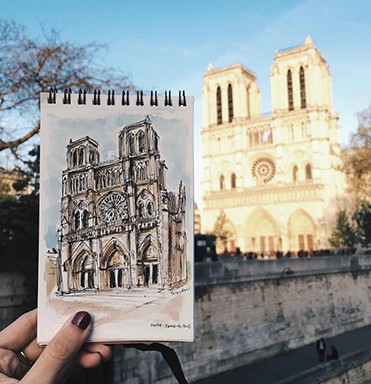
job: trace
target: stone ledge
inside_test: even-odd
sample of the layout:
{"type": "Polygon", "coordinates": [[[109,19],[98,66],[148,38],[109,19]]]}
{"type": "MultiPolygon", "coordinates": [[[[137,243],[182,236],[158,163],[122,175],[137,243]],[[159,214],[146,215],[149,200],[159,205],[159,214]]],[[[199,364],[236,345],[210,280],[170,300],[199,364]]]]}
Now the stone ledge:
{"type": "MultiPolygon", "coordinates": [[[[346,373],[371,361],[371,346],[354,352],[346,354],[336,361],[331,361],[302,372],[279,381],[275,384],[294,384],[298,383],[303,384],[316,384],[325,383],[329,380],[342,375],[346,374],[346,373]]],[[[370,371],[365,379],[371,379],[371,371],[370,371]]]]}
{"type": "Polygon", "coordinates": [[[268,260],[236,260],[236,259],[211,262],[207,262],[195,263],[195,287],[212,285],[242,282],[271,280],[276,278],[279,285],[282,280],[298,277],[329,274],[344,273],[352,273],[355,278],[361,273],[368,273],[371,269],[371,255],[354,255],[350,256],[326,256],[320,257],[268,260]],[[286,275],[285,271],[292,271],[286,275]]]}

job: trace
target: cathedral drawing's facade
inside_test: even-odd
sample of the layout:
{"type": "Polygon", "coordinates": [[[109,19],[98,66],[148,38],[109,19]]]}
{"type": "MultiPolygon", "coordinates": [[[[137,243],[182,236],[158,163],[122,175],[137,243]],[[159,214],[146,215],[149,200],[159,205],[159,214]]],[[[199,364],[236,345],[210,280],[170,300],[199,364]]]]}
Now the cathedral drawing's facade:
{"type": "Polygon", "coordinates": [[[160,289],[169,289],[183,284],[187,281],[186,260],[187,239],[185,229],[185,215],[186,199],[184,186],[181,181],[177,192],[168,191],[166,185],[166,163],[160,158],[159,145],[160,139],[153,126],[151,121],[148,117],[141,121],[127,125],[120,130],[118,137],[119,154],[115,160],[101,161],[98,142],[87,136],[68,143],[66,156],[67,166],[62,175],[61,220],[59,234],[59,247],[60,259],[58,285],[58,291],[63,293],[87,290],[98,290],[127,289],[141,287],[154,287],[160,289]]]}
{"type": "Polygon", "coordinates": [[[223,247],[233,252],[238,246],[244,253],[249,251],[271,255],[278,251],[312,251],[329,247],[328,240],[339,204],[345,193],[345,179],[340,169],[340,147],[338,135],[338,116],[333,112],[331,77],[329,68],[323,56],[314,45],[309,36],[304,44],[276,52],[270,73],[271,85],[272,113],[262,114],[260,108],[260,92],[255,74],[240,64],[214,69],[210,65],[204,77],[203,94],[203,127],[201,133],[203,156],[202,202],[202,229],[204,233],[213,232],[216,224],[223,225],[228,236],[223,247]]]}

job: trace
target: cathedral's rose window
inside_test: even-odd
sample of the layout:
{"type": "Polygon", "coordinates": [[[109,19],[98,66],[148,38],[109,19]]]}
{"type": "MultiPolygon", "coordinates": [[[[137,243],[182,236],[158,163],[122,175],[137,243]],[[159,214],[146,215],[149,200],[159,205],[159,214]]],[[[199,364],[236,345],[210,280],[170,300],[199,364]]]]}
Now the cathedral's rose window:
{"type": "Polygon", "coordinates": [[[276,171],[276,167],[274,162],[272,159],[268,158],[259,158],[253,163],[252,168],[252,173],[253,177],[257,179],[259,183],[266,183],[272,180],[274,176],[276,171]]]}
{"type": "Polygon", "coordinates": [[[98,207],[99,217],[104,221],[108,223],[114,221],[124,220],[128,218],[128,209],[126,197],[121,194],[117,193],[112,193],[103,198],[98,207]]]}

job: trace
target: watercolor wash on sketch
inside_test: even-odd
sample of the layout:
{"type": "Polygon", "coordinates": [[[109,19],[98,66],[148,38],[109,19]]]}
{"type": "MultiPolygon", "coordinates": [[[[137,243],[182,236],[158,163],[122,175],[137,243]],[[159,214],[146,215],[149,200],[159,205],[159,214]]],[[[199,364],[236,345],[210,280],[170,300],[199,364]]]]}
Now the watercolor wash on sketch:
{"type": "Polygon", "coordinates": [[[144,120],[127,125],[119,132],[118,139],[119,154],[117,159],[109,161],[100,161],[99,143],[89,136],[83,137],[68,143],[66,151],[67,166],[62,175],[61,221],[59,231],[58,248],[48,252],[56,255],[54,259],[57,263],[57,295],[94,290],[109,291],[116,289],[156,288],[167,289],[180,287],[187,282],[187,262],[186,258],[187,236],[185,229],[185,218],[186,198],[185,187],[180,179],[178,191],[168,191],[166,185],[166,162],[161,159],[158,146],[159,138],[148,115],[144,120]]]}
{"type": "Polygon", "coordinates": [[[41,99],[41,170],[40,223],[39,316],[40,343],[47,342],[67,317],[82,306],[93,314],[96,325],[90,341],[161,340],[192,341],[194,336],[193,321],[193,102],[188,107],[126,106],[88,105],[91,95],[87,95],[87,105],[79,105],[72,94],[72,105],[63,105],[59,94],[55,104],[49,104],[46,93],[41,99]],[[155,323],[164,326],[152,328],[155,323]],[[181,332],[174,328],[185,327],[181,332]]]}

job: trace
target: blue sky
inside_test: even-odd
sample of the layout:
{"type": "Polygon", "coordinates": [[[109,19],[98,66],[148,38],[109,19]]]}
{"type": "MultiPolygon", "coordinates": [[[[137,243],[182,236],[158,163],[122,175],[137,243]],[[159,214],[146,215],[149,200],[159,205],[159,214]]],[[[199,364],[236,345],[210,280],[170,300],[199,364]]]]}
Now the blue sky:
{"type": "Polygon", "coordinates": [[[334,110],[340,115],[340,140],[344,146],[349,140],[349,134],[357,128],[356,113],[369,106],[371,98],[371,2],[367,0],[264,0],[260,1],[250,0],[171,0],[143,1],[113,0],[65,1],[14,0],[1,2],[1,18],[12,19],[25,25],[29,34],[35,36],[41,34],[41,29],[55,28],[63,39],[77,43],[98,42],[108,44],[108,50],[101,59],[104,65],[117,67],[127,71],[135,85],[145,90],[156,89],[161,93],[168,89],[175,91],[185,89],[187,94],[195,96],[196,169],[200,169],[199,132],[202,124],[201,91],[203,76],[209,63],[213,64],[214,68],[240,62],[256,74],[262,95],[262,112],[270,112],[270,85],[269,72],[276,50],[303,43],[307,35],[311,36],[315,44],[325,57],[330,67],[332,75],[334,110]]]}

